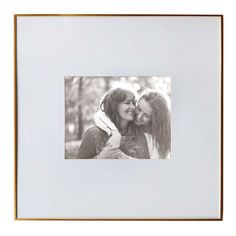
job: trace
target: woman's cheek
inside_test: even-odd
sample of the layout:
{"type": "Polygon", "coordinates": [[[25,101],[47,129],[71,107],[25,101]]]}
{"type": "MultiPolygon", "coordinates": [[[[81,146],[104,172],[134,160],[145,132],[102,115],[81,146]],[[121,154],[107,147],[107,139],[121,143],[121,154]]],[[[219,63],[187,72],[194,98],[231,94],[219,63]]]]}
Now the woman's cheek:
{"type": "Polygon", "coordinates": [[[150,123],[150,119],[148,118],[144,118],[144,120],[145,124],[149,124],[150,123]]]}

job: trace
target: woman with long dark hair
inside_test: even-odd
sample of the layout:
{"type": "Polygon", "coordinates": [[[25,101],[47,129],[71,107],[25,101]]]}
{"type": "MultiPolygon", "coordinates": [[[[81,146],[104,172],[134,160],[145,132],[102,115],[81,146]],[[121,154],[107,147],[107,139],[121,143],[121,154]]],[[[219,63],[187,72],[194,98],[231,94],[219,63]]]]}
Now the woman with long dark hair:
{"type": "Polygon", "coordinates": [[[84,135],[79,149],[77,158],[82,159],[96,158],[99,159],[119,159],[140,158],[142,159],[149,158],[148,146],[144,135],[134,123],[135,111],[135,97],[132,91],[125,89],[120,88],[116,88],[108,91],[103,98],[100,104],[100,110],[108,117],[115,128],[115,130],[110,129],[110,133],[103,130],[95,126],[87,130],[84,135]]]}

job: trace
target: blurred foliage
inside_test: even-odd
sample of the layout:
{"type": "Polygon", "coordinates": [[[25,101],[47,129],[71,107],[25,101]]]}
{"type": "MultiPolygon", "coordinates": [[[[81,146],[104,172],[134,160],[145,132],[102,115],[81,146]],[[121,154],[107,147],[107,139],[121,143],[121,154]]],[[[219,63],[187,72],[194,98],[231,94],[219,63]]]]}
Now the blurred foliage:
{"type": "Polygon", "coordinates": [[[139,94],[143,92],[147,88],[154,89],[162,94],[169,99],[170,97],[170,77],[149,77],[143,76],[134,77],[106,76],[102,77],[94,76],[80,76],[82,77],[74,76],[67,77],[65,77],[65,129],[66,151],[66,158],[73,158],[76,154],[83,134],[87,129],[93,125],[93,115],[97,112],[99,108],[99,104],[105,92],[114,87],[118,87],[129,88],[135,91],[139,94]]]}

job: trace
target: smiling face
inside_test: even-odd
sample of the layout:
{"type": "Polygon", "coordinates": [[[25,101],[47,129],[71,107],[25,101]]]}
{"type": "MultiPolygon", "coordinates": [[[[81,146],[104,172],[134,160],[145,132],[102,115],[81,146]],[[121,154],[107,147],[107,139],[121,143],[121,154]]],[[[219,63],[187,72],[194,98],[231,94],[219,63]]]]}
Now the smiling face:
{"type": "Polygon", "coordinates": [[[139,126],[143,126],[147,125],[151,123],[152,115],[153,111],[151,107],[148,102],[146,102],[144,98],[141,98],[137,105],[136,110],[135,124],[139,126]]]}
{"type": "Polygon", "coordinates": [[[134,116],[135,102],[134,97],[130,94],[131,95],[127,95],[126,99],[123,102],[119,103],[118,108],[118,113],[121,120],[128,121],[132,121],[134,120],[134,116]]]}

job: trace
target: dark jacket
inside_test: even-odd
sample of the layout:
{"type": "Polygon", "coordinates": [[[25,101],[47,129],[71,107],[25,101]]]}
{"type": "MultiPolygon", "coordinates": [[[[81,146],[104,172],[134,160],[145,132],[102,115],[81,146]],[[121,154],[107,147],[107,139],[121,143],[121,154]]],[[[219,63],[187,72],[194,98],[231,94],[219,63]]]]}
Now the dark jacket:
{"type": "MultiPolygon", "coordinates": [[[[127,133],[122,135],[121,140],[120,150],[125,153],[125,154],[135,158],[142,159],[149,159],[150,157],[149,155],[147,142],[145,136],[141,130],[137,127],[132,126],[127,133]]],[[[93,158],[99,154],[106,145],[107,141],[108,141],[109,137],[106,132],[102,130],[97,127],[92,127],[87,130],[83,136],[82,142],[79,149],[77,157],[79,159],[89,159],[93,158]]]]}

